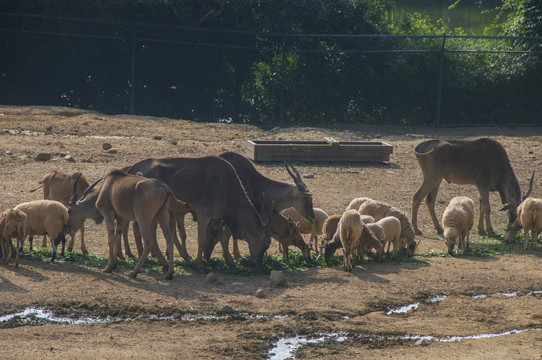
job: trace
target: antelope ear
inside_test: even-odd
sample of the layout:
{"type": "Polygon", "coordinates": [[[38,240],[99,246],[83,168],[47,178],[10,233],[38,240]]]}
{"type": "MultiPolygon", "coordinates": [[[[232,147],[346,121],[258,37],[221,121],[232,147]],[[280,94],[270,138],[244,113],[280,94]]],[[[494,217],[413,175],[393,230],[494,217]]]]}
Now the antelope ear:
{"type": "Polygon", "coordinates": [[[511,204],[506,204],[504,207],[499,210],[500,211],[504,211],[508,210],[512,207],[511,204]]]}

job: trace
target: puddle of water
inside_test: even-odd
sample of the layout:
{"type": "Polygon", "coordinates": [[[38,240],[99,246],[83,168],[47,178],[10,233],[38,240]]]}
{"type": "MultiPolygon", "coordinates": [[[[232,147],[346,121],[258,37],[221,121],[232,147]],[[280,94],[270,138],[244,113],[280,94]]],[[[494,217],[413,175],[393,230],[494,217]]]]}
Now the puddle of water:
{"type": "Polygon", "coordinates": [[[542,291],[532,291],[526,294],[529,295],[536,296],[538,295],[542,295],[542,291]]]}
{"type": "MultiPolygon", "coordinates": [[[[22,311],[17,313],[0,316],[0,323],[6,322],[17,318],[21,324],[28,323],[35,319],[39,319],[48,322],[72,325],[79,324],[101,324],[124,321],[133,321],[142,319],[146,319],[158,321],[171,321],[175,320],[175,316],[160,316],[156,315],[138,316],[123,318],[115,318],[109,317],[105,318],[95,317],[85,317],[76,319],[67,317],[60,317],[54,316],[53,312],[45,309],[27,308],[22,311]]],[[[184,314],[176,320],[191,322],[196,321],[225,321],[233,318],[256,319],[271,320],[287,318],[290,315],[273,315],[271,316],[259,314],[253,314],[215,315],[184,314]]]]}
{"type": "MultiPolygon", "coordinates": [[[[388,315],[397,314],[403,314],[409,312],[407,311],[415,310],[419,307],[420,303],[416,302],[417,303],[406,305],[397,309],[393,309],[389,310],[386,314],[388,315]]],[[[446,299],[448,297],[445,295],[436,295],[429,299],[428,298],[428,302],[433,303],[437,303],[442,301],[446,299]]]]}
{"type": "Polygon", "coordinates": [[[40,132],[35,132],[29,131],[23,130],[25,131],[16,130],[12,130],[4,129],[3,131],[4,133],[8,133],[10,135],[17,135],[19,134],[29,136],[44,136],[45,134],[46,133],[40,132]]]}
{"type": "Polygon", "coordinates": [[[396,314],[406,313],[411,310],[415,310],[419,307],[419,303],[415,303],[413,304],[407,305],[399,308],[390,310],[386,313],[387,315],[396,314]]]}
{"type": "Polygon", "coordinates": [[[444,337],[424,336],[417,335],[409,336],[402,337],[401,339],[410,340],[416,340],[425,339],[430,341],[439,342],[456,342],[464,340],[475,339],[486,339],[509,335],[517,334],[529,331],[542,331],[542,328],[532,328],[530,329],[521,329],[505,331],[500,333],[488,333],[475,335],[455,336],[444,337]]]}
{"type": "Polygon", "coordinates": [[[497,295],[499,295],[507,297],[513,297],[518,296],[519,292],[515,291],[517,292],[503,293],[497,293],[497,295]]]}
{"type": "Polygon", "coordinates": [[[97,317],[87,317],[78,319],[74,319],[66,317],[58,317],[54,316],[52,312],[47,310],[41,309],[31,308],[27,308],[21,312],[7,315],[3,316],[0,316],[0,323],[9,321],[15,318],[20,318],[21,322],[28,322],[34,319],[39,319],[54,323],[67,324],[98,324],[109,323],[116,320],[109,317],[105,319],[97,317]]]}
{"type": "MultiPolygon", "coordinates": [[[[272,349],[268,353],[267,360],[282,360],[295,358],[295,352],[304,345],[314,343],[320,343],[328,340],[340,342],[348,340],[348,334],[342,333],[330,333],[328,334],[315,334],[313,337],[309,336],[298,336],[287,338],[279,339],[272,349]]],[[[473,340],[494,338],[502,336],[517,334],[529,331],[542,331],[542,328],[533,328],[529,329],[522,329],[505,331],[500,333],[487,333],[474,335],[437,337],[429,335],[384,336],[356,335],[351,337],[359,337],[373,341],[381,341],[410,340],[415,341],[423,339],[435,342],[456,342],[466,340],[473,340]]]]}
{"type": "Polygon", "coordinates": [[[293,358],[296,351],[301,347],[307,344],[320,343],[329,340],[340,342],[347,340],[347,336],[343,334],[335,333],[330,333],[328,334],[316,334],[317,337],[297,336],[289,338],[279,339],[273,348],[269,352],[268,360],[281,360],[293,358]]]}
{"type": "Polygon", "coordinates": [[[481,294],[477,295],[473,295],[472,298],[477,300],[480,299],[486,299],[487,297],[487,295],[481,294]]]}
{"type": "Polygon", "coordinates": [[[438,295],[433,297],[429,300],[431,303],[435,303],[440,302],[446,299],[448,297],[445,295],[438,295]]]}

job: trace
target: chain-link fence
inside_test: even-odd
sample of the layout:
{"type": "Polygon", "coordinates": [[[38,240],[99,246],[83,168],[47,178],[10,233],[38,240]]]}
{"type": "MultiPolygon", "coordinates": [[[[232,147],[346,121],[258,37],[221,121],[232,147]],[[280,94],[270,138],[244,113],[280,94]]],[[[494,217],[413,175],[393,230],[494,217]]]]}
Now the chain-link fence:
{"type": "Polygon", "coordinates": [[[103,112],[161,116],[199,121],[230,121],[256,124],[273,123],[330,123],[401,124],[442,126],[476,124],[496,125],[515,124],[540,124],[542,117],[542,38],[479,37],[469,36],[396,36],[297,34],[274,34],[147,24],[124,24],[89,20],[1,14],[0,81],[0,103],[7,105],[57,105],[93,109],[103,112]]]}

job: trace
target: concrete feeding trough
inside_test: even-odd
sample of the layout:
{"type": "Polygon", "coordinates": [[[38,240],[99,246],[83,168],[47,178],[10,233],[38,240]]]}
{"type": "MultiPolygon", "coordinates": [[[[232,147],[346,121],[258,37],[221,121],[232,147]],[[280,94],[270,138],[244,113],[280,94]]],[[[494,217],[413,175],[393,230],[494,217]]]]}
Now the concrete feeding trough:
{"type": "Polygon", "coordinates": [[[247,154],[250,159],[254,161],[279,161],[290,160],[288,161],[321,162],[329,161],[336,162],[381,162],[388,161],[393,151],[393,146],[387,143],[383,142],[347,141],[338,141],[332,138],[326,138],[325,141],[285,141],[263,140],[248,140],[247,149],[247,154]]]}

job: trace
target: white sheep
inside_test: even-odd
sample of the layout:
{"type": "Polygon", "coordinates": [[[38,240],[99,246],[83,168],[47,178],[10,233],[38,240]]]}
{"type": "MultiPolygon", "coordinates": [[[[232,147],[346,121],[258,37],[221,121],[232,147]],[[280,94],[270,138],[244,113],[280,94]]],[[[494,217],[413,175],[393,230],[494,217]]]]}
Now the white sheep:
{"type": "Polygon", "coordinates": [[[472,229],[474,220],[474,203],[469,197],[454,197],[450,202],[444,211],[442,220],[444,229],[444,237],[448,250],[448,252],[451,256],[455,245],[458,241],[458,248],[469,249],[469,244],[470,230],[472,229]]]}
{"type": "Polygon", "coordinates": [[[52,243],[53,251],[51,262],[55,262],[57,246],[62,241],[62,248],[61,255],[63,255],[66,241],[65,236],[69,217],[67,208],[60,202],[52,200],[37,200],[17,205],[14,209],[20,210],[26,214],[27,218],[25,232],[29,235],[30,245],[30,250],[32,249],[33,235],[49,235],[52,243]]]}
{"type": "Polygon", "coordinates": [[[408,256],[413,256],[415,252],[417,245],[412,227],[408,218],[401,210],[386,203],[370,199],[368,199],[361,205],[358,211],[363,215],[370,215],[374,217],[375,221],[378,221],[383,218],[389,216],[394,216],[400,220],[402,229],[401,234],[401,240],[402,244],[406,243],[408,256]]]}
{"type": "Polygon", "coordinates": [[[347,210],[342,216],[339,222],[338,229],[343,250],[344,256],[344,267],[346,271],[352,271],[351,259],[358,246],[362,233],[363,228],[360,214],[355,210],[347,210]]]}
{"type": "Polygon", "coordinates": [[[397,256],[398,250],[403,244],[400,243],[400,237],[402,229],[400,221],[396,217],[392,216],[388,216],[379,220],[379,221],[373,224],[366,225],[371,228],[377,237],[378,235],[373,227],[382,229],[383,236],[379,238],[382,242],[383,247],[387,245],[387,251],[388,253],[391,245],[393,245],[392,257],[397,256]]]}
{"type": "Polygon", "coordinates": [[[524,249],[527,249],[529,245],[529,231],[530,233],[531,247],[534,248],[538,236],[542,230],[542,199],[534,198],[527,198],[517,207],[517,217],[516,221],[524,230],[524,249]]]}
{"type": "Polygon", "coordinates": [[[21,246],[25,236],[26,218],[26,214],[19,210],[8,209],[1,213],[0,214],[0,245],[2,250],[3,260],[3,264],[7,265],[11,257],[13,244],[11,240],[13,237],[17,238],[15,267],[18,267],[19,253],[19,247],[21,246]]]}
{"type": "Polygon", "coordinates": [[[329,216],[325,211],[319,208],[313,208],[314,214],[315,226],[312,225],[311,222],[304,217],[294,208],[290,207],[281,211],[280,214],[286,218],[290,218],[294,222],[298,228],[301,234],[310,234],[309,246],[313,248],[315,252],[319,250],[317,245],[318,239],[318,235],[322,234],[322,230],[324,222],[329,216]]]}
{"type": "Polygon", "coordinates": [[[348,205],[346,209],[347,210],[359,210],[360,206],[366,201],[372,199],[365,197],[360,197],[353,199],[348,205]]]}

